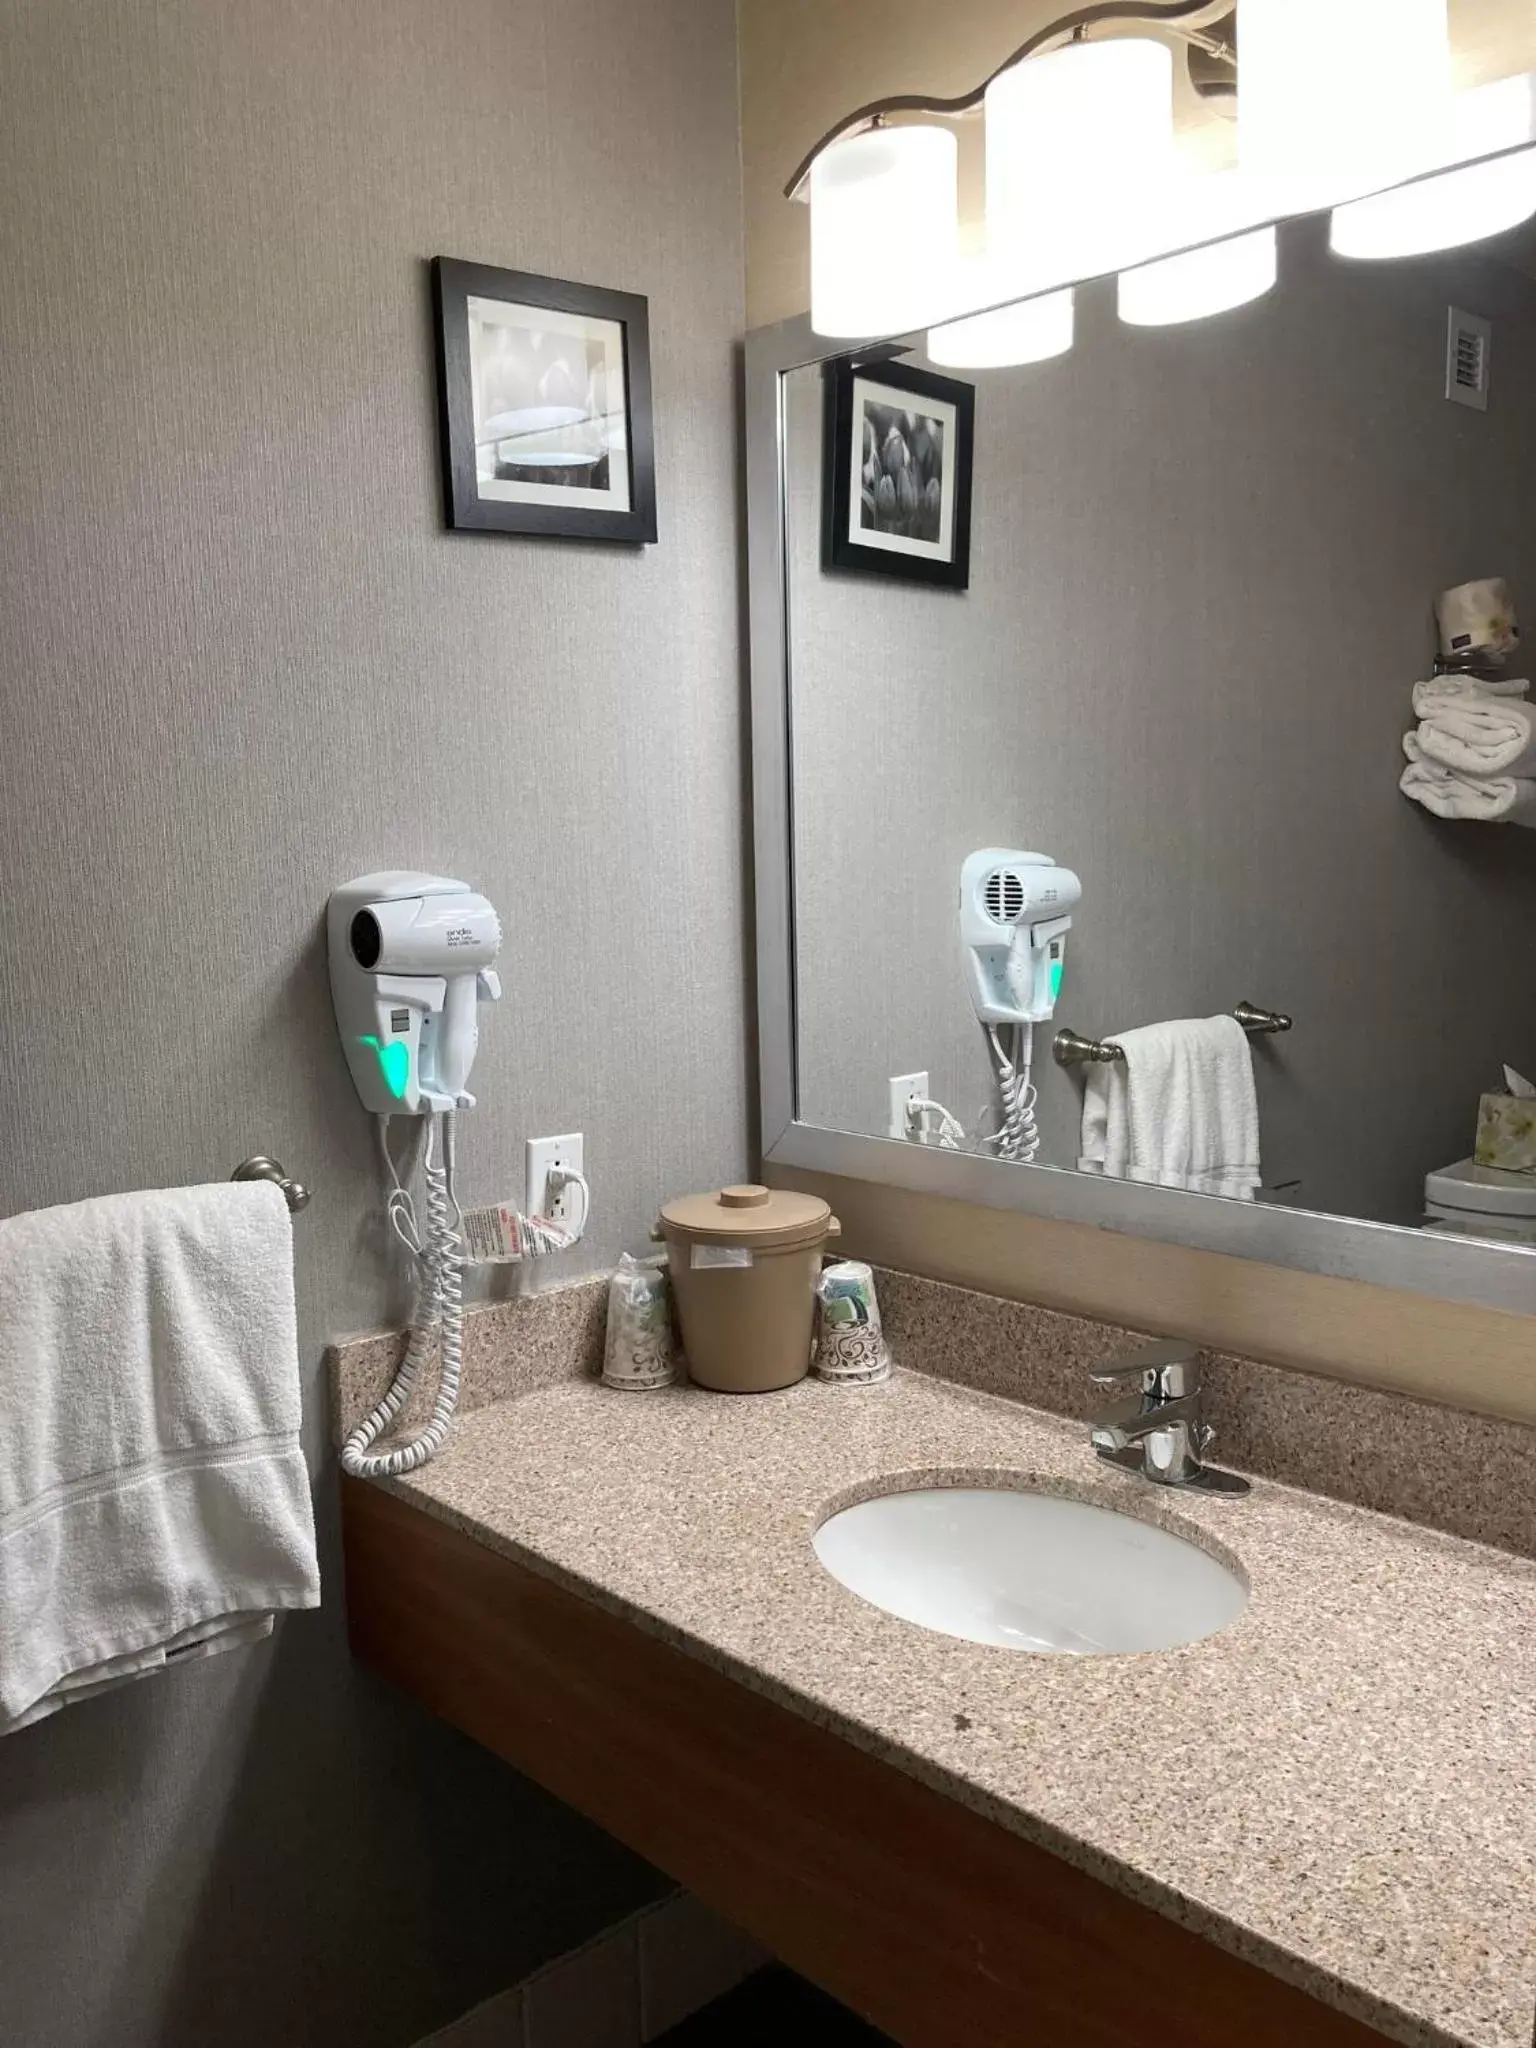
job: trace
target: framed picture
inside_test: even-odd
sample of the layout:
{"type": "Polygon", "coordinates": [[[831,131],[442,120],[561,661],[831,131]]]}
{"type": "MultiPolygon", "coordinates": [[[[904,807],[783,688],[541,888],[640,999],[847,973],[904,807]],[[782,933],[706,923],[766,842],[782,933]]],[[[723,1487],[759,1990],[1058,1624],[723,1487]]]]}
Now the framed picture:
{"type": "Polygon", "coordinates": [[[439,361],[439,391],[447,524],[456,529],[644,542],[656,540],[647,303],[644,297],[439,257],[432,263],[439,361]]]}
{"type": "Polygon", "coordinates": [[[827,363],[823,492],[823,562],[825,567],[863,570],[962,589],[968,586],[975,388],[893,360],[866,362],[846,358],[827,363]]]}

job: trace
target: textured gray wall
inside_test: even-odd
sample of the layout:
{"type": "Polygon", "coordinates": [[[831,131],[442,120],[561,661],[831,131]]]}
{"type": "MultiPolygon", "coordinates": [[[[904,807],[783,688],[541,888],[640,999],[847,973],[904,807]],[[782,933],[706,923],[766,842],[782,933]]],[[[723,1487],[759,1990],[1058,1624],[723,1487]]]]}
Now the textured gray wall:
{"type": "MultiPolygon", "coordinates": [[[[819,1124],[884,1133],[888,1075],[927,1068],[938,1095],[970,1125],[989,1092],[984,1052],[960,973],[955,907],[960,859],[989,843],[1046,850],[1084,879],[1058,1020],[1097,1036],[1163,1016],[1211,1013],[1244,998],[1295,1012],[1295,1032],[1257,1047],[1266,1183],[1302,1180],[1291,1200],[1344,1212],[1405,1219],[1417,1212],[1424,1172],[1470,1151],[1478,1091],[1495,1083],[1501,1060],[1536,1063],[1536,951],[1525,940],[1536,881],[1536,831],[1436,822],[1396,790],[1411,681],[1426,671],[1433,592],[1467,577],[1508,574],[1532,624],[1536,597],[1536,295],[1529,280],[1477,259],[1352,267],[1329,258],[1321,222],[1284,232],[1282,284],[1272,297],[1216,321],[1155,331],[1120,326],[1109,285],[1080,292],[1078,343],[1070,357],[1028,369],[979,373],[971,586],[967,595],[819,571],[820,384],[813,372],[792,380],[790,508],[802,1117],[819,1124]],[[1449,301],[1494,316],[1492,407],[1483,416],[1442,397],[1446,307],[1449,301]]],[[[1076,1160],[1080,1083],[1053,1065],[1037,1060],[1045,1163],[1076,1160]]]]}
{"type": "MultiPolygon", "coordinates": [[[[169,0],[4,0],[0,7],[0,386],[3,933],[0,937],[0,1210],[220,1175],[249,1151],[270,1148],[317,1190],[295,1233],[311,1441],[319,1452],[321,1345],[399,1307],[383,1258],[369,1136],[334,1039],[319,938],[325,892],[354,873],[394,864],[465,872],[504,912],[503,1003],[487,1017],[461,1148],[466,1199],[519,1194],[525,1135],[583,1129],[598,1206],[581,1271],[640,1238],[662,1196],[740,1176],[746,1157],[735,350],[742,294],[733,12],[722,0],[169,0]],[[436,252],[583,279],[650,296],[661,544],[641,551],[441,532],[426,259],[436,252]]],[[[406,2042],[634,1903],[655,1880],[612,1843],[350,1668],[326,1470],[325,1612],[286,1623],[274,1650],[238,1653],[69,1712],[0,1746],[0,2035],[26,2048],[406,2042]]]]}

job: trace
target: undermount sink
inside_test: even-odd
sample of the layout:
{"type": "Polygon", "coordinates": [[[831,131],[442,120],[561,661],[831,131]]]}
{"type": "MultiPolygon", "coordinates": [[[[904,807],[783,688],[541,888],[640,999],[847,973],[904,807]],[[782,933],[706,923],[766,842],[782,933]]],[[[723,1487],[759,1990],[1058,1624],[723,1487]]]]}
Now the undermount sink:
{"type": "Polygon", "coordinates": [[[1076,1655],[1158,1650],[1194,1642],[1228,1625],[1247,1606],[1247,1589],[1236,1573],[1194,1544],[1149,1523],[1074,1499],[1021,1490],[929,1487],[868,1498],[833,1515],[814,1532],[813,1544],[821,1564],[848,1589],[882,1610],[945,1635],[1022,1651],[1076,1655]]]}

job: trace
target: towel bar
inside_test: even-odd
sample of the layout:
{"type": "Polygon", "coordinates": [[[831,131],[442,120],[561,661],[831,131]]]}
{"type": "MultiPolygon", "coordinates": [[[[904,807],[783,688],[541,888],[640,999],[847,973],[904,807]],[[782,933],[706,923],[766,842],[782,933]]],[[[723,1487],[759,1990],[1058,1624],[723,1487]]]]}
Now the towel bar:
{"type": "MultiPolygon", "coordinates": [[[[1087,1039],[1069,1028],[1064,1028],[1055,1035],[1052,1048],[1055,1061],[1064,1067],[1086,1064],[1124,1061],[1124,1050],[1113,1041],[1087,1039]]],[[[1249,1035],[1264,1035],[1289,1032],[1294,1021],[1288,1014],[1261,1009],[1246,1001],[1239,1003],[1231,1014],[1249,1035]]]]}
{"type": "Polygon", "coordinates": [[[265,1155],[256,1155],[241,1162],[230,1175],[234,1181],[269,1180],[279,1187],[291,1212],[297,1213],[308,1205],[311,1199],[310,1190],[302,1183],[289,1177],[280,1163],[265,1155]]]}

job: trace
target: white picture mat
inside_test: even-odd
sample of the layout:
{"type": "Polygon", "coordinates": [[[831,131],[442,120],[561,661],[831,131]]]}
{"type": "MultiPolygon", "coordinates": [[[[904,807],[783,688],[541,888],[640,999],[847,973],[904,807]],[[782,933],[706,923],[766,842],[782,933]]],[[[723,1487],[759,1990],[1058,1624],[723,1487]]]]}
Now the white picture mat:
{"type": "Polygon", "coordinates": [[[630,510],[627,416],[628,395],[624,369],[623,326],[616,320],[470,295],[466,301],[475,433],[478,438],[482,424],[477,330],[502,326],[534,334],[566,336],[601,347],[608,411],[604,414],[610,483],[606,489],[477,476],[477,492],[480,499],[620,512],[630,510]]]}
{"type": "Polygon", "coordinates": [[[850,439],[849,541],[860,546],[946,563],[951,562],[956,473],[958,458],[957,407],[952,403],[884,384],[855,375],[852,384],[852,428],[850,439]],[[863,457],[863,428],[866,402],[910,412],[939,424],[944,434],[939,539],[935,542],[881,532],[860,523],[863,457]]]}

